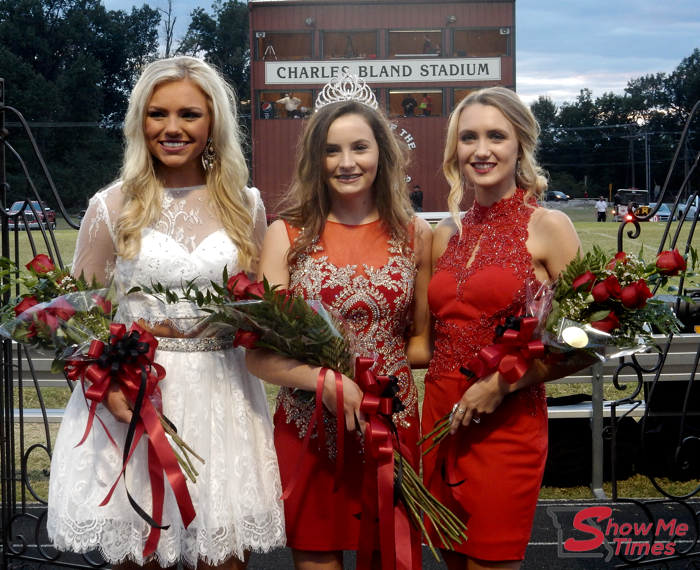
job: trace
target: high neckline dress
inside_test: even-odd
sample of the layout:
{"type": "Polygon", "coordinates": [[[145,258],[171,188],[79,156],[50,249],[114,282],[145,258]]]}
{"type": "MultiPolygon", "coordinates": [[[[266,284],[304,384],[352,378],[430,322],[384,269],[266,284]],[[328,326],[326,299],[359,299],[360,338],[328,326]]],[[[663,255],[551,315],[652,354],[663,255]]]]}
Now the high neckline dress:
{"type": "MultiPolygon", "coordinates": [[[[451,410],[474,380],[468,380],[458,370],[483,348],[494,343],[496,326],[503,323],[506,317],[518,314],[525,304],[527,282],[538,285],[532,265],[532,258],[526,247],[528,222],[536,204],[524,204],[524,191],[518,190],[511,196],[487,208],[476,203],[462,218],[462,233],[457,232],[450,240],[444,254],[439,259],[428,291],[429,307],[436,320],[435,353],[425,378],[426,390],[422,413],[423,432],[430,431],[435,423],[451,410]],[[466,267],[473,254],[473,262],[466,267]]],[[[438,449],[424,457],[424,478],[429,490],[466,522],[468,541],[455,547],[457,551],[482,560],[522,560],[530,536],[547,453],[547,417],[544,385],[539,384],[506,396],[494,413],[482,416],[481,421],[459,429],[455,437],[459,438],[453,483],[464,480],[458,488],[447,487],[438,462],[438,449]]],[[[431,539],[440,541],[431,528],[431,539]]]]}

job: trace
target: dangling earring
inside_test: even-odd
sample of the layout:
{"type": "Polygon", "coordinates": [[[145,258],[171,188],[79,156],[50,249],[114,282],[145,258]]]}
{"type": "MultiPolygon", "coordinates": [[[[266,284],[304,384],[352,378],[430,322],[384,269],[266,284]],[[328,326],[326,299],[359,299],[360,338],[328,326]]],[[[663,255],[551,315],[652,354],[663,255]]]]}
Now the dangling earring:
{"type": "Polygon", "coordinates": [[[522,176],[523,172],[521,167],[521,163],[520,159],[517,159],[516,166],[516,171],[515,173],[516,177],[522,176]]]}
{"type": "Polygon", "coordinates": [[[215,152],[213,143],[209,137],[206,145],[204,150],[202,154],[202,163],[204,168],[207,172],[211,172],[213,168],[215,157],[215,152]]]}

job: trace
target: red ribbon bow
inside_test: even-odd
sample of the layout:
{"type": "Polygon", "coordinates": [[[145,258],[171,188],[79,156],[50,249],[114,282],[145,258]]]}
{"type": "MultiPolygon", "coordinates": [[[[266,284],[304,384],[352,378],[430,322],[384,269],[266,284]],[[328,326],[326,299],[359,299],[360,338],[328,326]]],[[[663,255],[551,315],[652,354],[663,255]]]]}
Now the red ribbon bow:
{"type": "Polygon", "coordinates": [[[519,330],[507,329],[495,344],[484,348],[467,364],[467,368],[473,372],[477,378],[481,378],[498,370],[502,374],[506,381],[512,384],[518,381],[528,369],[531,360],[544,357],[545,353],[544,344],[539,340],[531,340],[539,321],[536,317],[520,317],[519,322],[519,330]]]}
{"type": "MultiPolygon", "coordinates": [[[[357,569],[370,569],[377,523],[379,528],[381,560],[383,570],[411,570],[412,566],[409,519],[403,504],[395,500],[394,483],[394,455],[395,445],[402,446],[397,437],[396,444],[392,434],[397,433],[391,417],[394,410],[394,391],[388,389],[397,379],[384,376],[376,376],[370,371],[375,362],[372,358],[357,357],[355,380],[364,393],[360,409],[368,418],[365,434],[365,462],[362,497],[362,519],[357,556],[357,569]]],[[[410,457],[406,449],[402,455],[410,457]]]]}
{"type": "MultiPolygon", "coordinates": [[[[117,383],[126,397],[136,404],[127,439],[129,450],[125,448],[122,468],[118,477],[100,506],[108,503],[131,457],[144,433],[148,434],[148,461],[153,503],[152,518],[144,513],[127,492],[131,504],[152,527],[143,554],[147,557],[156,550],[161,530],[169,528],[161,526],[164,500],[164,471],[174,492],[184,526],[188,527],[196,515],[185,479],[173,450],[162,427],[160,416],[162,412],[162,405],[155,406],[153,400],[161,401],[158,384],[165,376],[165,369],[152,361],[159,341],[135,322],[127,333],[126,325],[113,323],[110,326],[110,336],[107,344],[97,340],[93,341],[88,352],[89,361],[71,361],[65,367],[70,380],[81,381],[86,399],[90,400],[89,415],[86,430],[78,446],[84,443],[92,427],[96,415],[96,406],[105,399],[112,381],[117,383]],[[91,385],[86,390],[86,380],[91,385]]],[[[110,441],[115,442],[102,422],[110,441]]]]}

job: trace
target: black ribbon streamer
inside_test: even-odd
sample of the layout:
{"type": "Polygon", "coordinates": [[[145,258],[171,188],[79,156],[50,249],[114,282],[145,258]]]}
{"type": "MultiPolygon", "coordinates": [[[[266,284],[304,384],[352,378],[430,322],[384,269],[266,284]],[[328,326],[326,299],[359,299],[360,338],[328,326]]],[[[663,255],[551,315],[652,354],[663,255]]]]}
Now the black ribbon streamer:
{"type": "MultiPolygon", "coordinates": [[[[111,377],[116,381],[118,377],[121,366],[128,364],[137,364],[141,371],[141,379],[133,411],[132,418],[129,424],[123,453],[122,468],[125,470],[136,429],[145,397],[148,380],[148,371],[144,365],[138,361],[139,356],[149,353],[150,347],[148,343],[139,341],[140,335],[138,331],[131,331],[120,338],[110,334],[110,342],[104,345],[102,355],[98,358],[97,363],[100,368],[109,368],[111,377]]],[[[151,527],[165,530],[169,529],[170,525],[161,526],[138,504],[129,492],[125,476],[124,484],[128,500],[135,512],[151,527]]]]}

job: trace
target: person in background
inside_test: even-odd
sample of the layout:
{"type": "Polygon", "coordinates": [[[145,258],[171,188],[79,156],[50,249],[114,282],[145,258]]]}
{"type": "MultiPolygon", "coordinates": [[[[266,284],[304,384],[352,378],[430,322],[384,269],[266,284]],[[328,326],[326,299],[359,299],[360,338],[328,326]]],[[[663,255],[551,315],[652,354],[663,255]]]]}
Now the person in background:
{"type": "Polygon", "coordinates": [[[139,443],[109,503],[100,505],[122,469],[122,453],[133,406],[113,380],[88,439],[78,446],[88,421],[88,406],[82,389],[73,390],[53,451],[47,520],[48,535],[57,549],[84,552],[97,549],[114,570],[184,566],[203,569],[244,570],[251,550],[266,551],[285,545],[284,521],[279,474],[268,405],[262,383],[246,370],[244,348],[234,348],[230,339],[198,338],[195,326],[207,314],[190,302],[167,304],[131,288],[158,282],[176,289],[186,280],[205,290],[214,279],[221,287],[224,266],[230,274],[255,271],[266,226],[265,209],[258,190],[247,187],[248,173],[242,147],[234,94],[221,75],[205,62],[189,56],[158,60],[145,67],[131,94],[124,125],[125,154],[120,178],[91,199],[79,232],[72,271],[108,286],[113,281],[119,308],[113,320],[128,326],[135,321],[158,338],[155,361],[166,369],[161,383],[163,414],[175,425],[184,441],[203,457],[205,464],[194,460],[198,474],[196,482],[186,482],[197,515],[186,529],[170,487],[166,483],[163,503],[163,525],[155,552],[144,558],[146,540],[155,530],[132,508],[127,493],[149,513],[154,512],[148,456],[151,441],[147,436],[139,443]]]}
{"type": "Polygon", "coordinates": [[[420,188],[417,184],[413,186],[413,190],[409,196],[414,212],[423,212],[423,193],[420,188]]]}
{"type": "Polygon", "coordinates": [[[409,93],[404,99],[401,104],[404,110],[404,117],[414,116],[415,108],[418,104],[415,98],[409,93]]]}
{"type": "Polygon", "coordinates": [[[297,109],[302,101],[298,98],[294,97],[293,93],[288,93],[285,97],[275,102],[278,104],[284,105],[286,112],[287,118],[299,118],[301,115],[297,109]]]}
{"type": "Polygon", "coordinates": [[[433,108],[433,101],[428,93],[423,93],[423,96],[421,106],[423,116],[430,116],[433,108]]]}
{"type": "Polygon", "coordinates": [[[597,214],[597,222],[606,222],[606,218],[607,204],[603,196],[600,196],[594,207],[597,214]]]}

